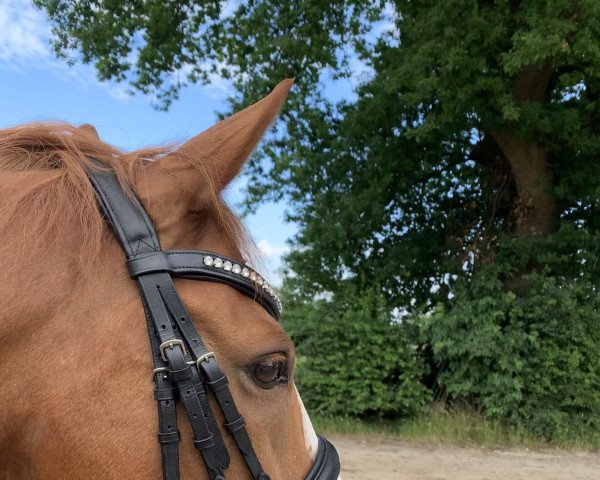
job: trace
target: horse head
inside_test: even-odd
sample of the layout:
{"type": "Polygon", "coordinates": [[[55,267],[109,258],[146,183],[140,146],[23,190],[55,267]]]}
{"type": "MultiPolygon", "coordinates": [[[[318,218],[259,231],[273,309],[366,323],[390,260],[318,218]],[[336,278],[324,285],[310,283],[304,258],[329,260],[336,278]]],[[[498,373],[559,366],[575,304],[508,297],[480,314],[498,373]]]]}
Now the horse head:
{"type": "MultiPolygon", "coordinates": [[[[89,124],[78,128],[63,124],[32,124],[0,131],[0,304],[0,364],[5,372],[0,394],[0,474],[9,478],[57,478],[158,479],[164,474],[156,436],[157,420],[153,383],[163,372],[153,366],[144,309],[136,282],[130,278],[121,246],[98,209],[90,172],[109,172],[126,194],[136,198],[150,218],[163,250],[210,251],[218,258],[230,259],[230,269],[255,273],[244,265],[252,258],[252,247],[240,222],[223,201],[221,193],[238,174],[278,112],[292,83],[284,80],[263,100],[228,118],[176,148],[166,147],[124,153],[102,142],[89,124]]],[[[175,278],[174,286],[191,320],[228,380],[228,388],[242,417],[257,458],[272,479],[331,478],[314,464],[320,445],[294,384],[294,347],[288,336],[262,303],[222,282],[175,278]]],[[[179,463],[181,478],[217,478],[207,473],[191,439],[197,434],[187,423],[180,421],[179,463]]],[[[227,466],[225,477],[234,479],[259,478],[251,474],[231,434],[214,432],[224,444],[219,461],[227,466]]],[[[214,396],[206,396],[217,425],[226,422],[214,396]]],[[[167,418],[161,427],[177,432],[177,422],[167,418]]],[[[163,406],[184,393],[178,392],[158,400],[163,406]]],[[[182,406],[173,412],[185,417],[182,406]]]]}

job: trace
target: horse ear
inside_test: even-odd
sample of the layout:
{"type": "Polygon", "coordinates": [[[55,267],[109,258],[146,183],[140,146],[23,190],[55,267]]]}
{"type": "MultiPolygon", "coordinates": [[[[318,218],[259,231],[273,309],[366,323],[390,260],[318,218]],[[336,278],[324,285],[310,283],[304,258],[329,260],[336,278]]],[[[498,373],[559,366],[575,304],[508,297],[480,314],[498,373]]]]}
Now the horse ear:
{"type": "Polygon", "coordinates": [[[217,181],[216,187],[221,190],[226,186],[238,175],[244,164],[278,114],[289,90],[293,84],[293,79],[288,79],[279,83],[270,94],[251,106],[225,119],[182,145],[175,154],[176,157],[191,159],[204,157],[208,161],[217,181]]]}
{"type": "Polygon", "coordinates": [[[93,138],[98,139],[99,139],[99,136],[96,129],[92,125],[88,124],[83,124],[78,127],[80,131],[93,138]]]}
{"type": "MultiPolygon", "coordinates": [[[[218,195],[239,173],[248,157],[256,147],[266,130],[275,119],[293,83],[293,79],[288,79],[279,83],[271,93],[256,103],[229,117],[189,140],[174,152],[146,166],[165,179],[170,179],[177,182],[180,186],[174,186],[169,182],[174,188],[189,198],[188,209],[201,209],[210,196],[218,195]]],[[[158,180],[155,175],[150,175],[151,181],[158,180]]],[[[151,190],[158,185],[147,185],[151,190]]]]}

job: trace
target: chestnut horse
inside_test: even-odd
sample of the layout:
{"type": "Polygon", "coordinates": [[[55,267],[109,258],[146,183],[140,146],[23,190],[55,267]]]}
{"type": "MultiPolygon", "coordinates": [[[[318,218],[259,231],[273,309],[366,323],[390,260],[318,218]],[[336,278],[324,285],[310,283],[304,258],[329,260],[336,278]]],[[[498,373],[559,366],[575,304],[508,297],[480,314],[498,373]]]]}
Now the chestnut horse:
{"type": "MultiPolygon", "coordinates": [[[[30,124],[0,131],[0,360],[2,375],[0,386],[0,479],[160,479],[161,463],[156,435],[157,420],[152,381],[152,363],[142,305],[136,284],[127,274],[123,252],[99,213],[87,173],[92,157],[113,170],[122,185],[133,189],[153,221],[163,247],[210,250],[245,262],[252,251],[240,223],[221,198],[221,192],[239,173],[242,166],[276,116],[292,83],[284,80],[269,96],[175,148],[157,148],[124,153],[100,141],[92,126],[75,127],[57,123],[30,124]]],[[[176,286],[207,346],[214,351],[226,376],[259,458],[272,479],[304,479],[314,460],[317,439],[294,385],[294,347],[283,329],[259,304],[224,284],[177,279],[176,286]]],[[[200,457],[194,449],[189,428],[181,421],[181,478],[207,478],[200,457]]],[[[232,459],[226,477],[233,479],[250,478],[229,435],[223,434],[232,459]]]]}

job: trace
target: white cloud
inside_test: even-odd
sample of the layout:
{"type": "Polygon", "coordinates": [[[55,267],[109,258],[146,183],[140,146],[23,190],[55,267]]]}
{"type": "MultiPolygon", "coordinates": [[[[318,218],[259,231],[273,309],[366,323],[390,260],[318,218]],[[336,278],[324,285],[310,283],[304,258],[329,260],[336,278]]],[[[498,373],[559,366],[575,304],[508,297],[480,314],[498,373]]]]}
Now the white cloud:
{"type": "MultiPolygon", "coordinates": [[[[210,98],[216,100],[224,100],[231,93],[233,86],[232,80],[225,78],[218,73],[227,69],[231,78],[237,75],[235,69],[222,62],[217,62],[217,72],[209,72],[206,85],[202,85],[203,92],[210,98]]],[[[182,67],[170,74],[170,78],[174,83],[185,82],[190,75],[196,70],[195,65],[186,62],[182,67]]],[[[199,67],[201,70],[210,71],[210,63],[203,63],[199,67]]]]}
{"type": "Polygon", "coordinates": [[[375,23],[372,33],[377,37],[383,34],[388,33],[395,35],[399,34],[396,24],[398,14],[395,7],[393,3],[387,1],[381,13],[380,20],[375,23]]]}
{"type": "Polygon", "coordinates": [[[263,274],[269,283],[277,288],[281,287],[283,281],[282,260],[282,256],[290,251],[289,247],[285,245],[275,245],[263,238],[256,244],[264,257],[264,262],[262,262],[261,274],[263,274]]]}
{"type": "MultiPolygon", "coordinates": [[[[122,102],[140,101],[149,104],[158,103],[155,95],[143,95],[137,92],[133,98],[129,93],[129,85],[122,83],[98,81],[94,65],[86,65],[79,62],[72,66],[54,56],[51,45],[51,31],[50,22],[44,11],[36,8],[30,0],[0,0],[0,68],[15,70],[28,75],[33,69],[49,72],[66,82],[76,82],[84,90],[92,87],[103,89],[112,97],[122,102]]],[[[200,87],[205,95],[211,99],[223,101],[231,94],[233,87],[232,81],[224,78],[217,72],[227,68],[231,77],[241,75],[225,63],[219,63],[216,73],[208,74],[208,84],[200,87]]],[[[192,71],[194,66],[187,64],[169,76],[174,82],[183,81],[192,71]]],[[[223,0],[222,5],[222,16],[230,16],[240,4],[240,0],[223,0]]],[[[135,62],[137,53],[134,49],[130,54],[128,59],[131,63],[135,62]]]]}
{"type": "Polygon", "coordinates": [[[220,18],[223,19],[232,15],[237,9],[241,4],[241,0],[226,0],[221,2],[221,11],[220,18]]]}
{"type": "MultiPolygon", "coordinates": [[[[32,69],[47,71],[66,82],[77,82],[83,90],[92,87],[98,87],[103,89],[112,97],[123,102],[128,102],[132,100],[125,85],[112,82],[101,82],[97,79],[94,67],[90,65],[78,64],[72,67],[55,57],[50,46],[51,30],[49,21],[43,12],[35,7],[30,0],[0,0],[0,66],[29,74],[32,69]]],[[[149,104],[151,99],[145,99],[149,104]]]]}
{"type": "Polygon", "coordinates": [[[46,17],[27,0],[0,0],[0,62],[18,64],[35,60],[47,60],[50,56],[49,42],[50,30],[46,17]]]}
{"type": "Polygon", "coordinates": [[[372,67],[368,65],[365,61],[358,58],[359,57],[354,56],[350,61],[350,69],[352,73],[350,79],[350,84],[355,88],[362,84],[366,82],[374,75],[374,71],[372,67]]]}
{"type": "Polygon", "coordinates": [[[214,99],[219,100],[224,99],[231,93],[232,89],[232,81],[212,72],[209,76],[209,83],[203,86],[204,91],[208,97],[214,99]]]}
{"type": "Polygon", "coordinates": [[[257,246],[265,256],[269,259],[278,259],[283,255],[289,252],[289,247],[284,245],[280,246],[274,245],[265,239],[262,239],[258,242],[257,246]]]}

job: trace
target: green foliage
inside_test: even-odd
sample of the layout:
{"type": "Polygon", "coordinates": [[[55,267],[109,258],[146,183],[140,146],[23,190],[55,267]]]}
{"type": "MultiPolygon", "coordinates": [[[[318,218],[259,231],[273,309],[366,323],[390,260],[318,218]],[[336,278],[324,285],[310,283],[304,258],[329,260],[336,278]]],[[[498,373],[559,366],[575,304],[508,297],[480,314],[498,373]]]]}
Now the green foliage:
{"type": "Polygon", "coordinates": [[[542,144],[544,161],[528,175],[546,179],[545,191],[556,204],[549,216],[586,222],[586,228],[598,228],[600,136],[600,3],[594,0],[497,2],[469,0],[372,2],[307,0],[300,2],[266,0],[238,2],[226,12],[221,1],[205,0],[130,2],[35,0],[52,20],[56,51],[74,61],[94,62],[101,78],[128,81],[135,90],[158,95],[159,104],[166,107],[185,83],[208,82],[213,74],[232,79],[237,95],[230,100],[234,110],[258,99],[283,77],[295,76],[298,81],[283,116],[285,123],[251,160],[248,205],[271,199],[286,199],[290,206],[289,217],[301,227],[294,243],[303,255],[291,254],[288,265],[304,280],[306,292],[335,291],[343,278],[380,286],[392,305],[422,311],[447,300],[450,276],[462,276],[465,258],[474,254],[476,262],[498,253],[488,248],[499,233],[513,233],[528,212],[546,207],[522,208],[520,170],[508,147],[497,141],[502,131],[510,144],[524,142],[523,151],[531,152],[542,144]],[[356,96],[336,103],[329,93],[346,84],[334,82],[354,75],[363,68],[366,75],[354,78],[356,96]],[[544,177],[538,170],[550,165],[552,171],[544,177]],[[333,78],[334,86],[326,88],[325,78],[333,78]]]}
{"type": "Polygon", "coordinates": [[[394,322],[389,314],[385,313],[380,297],[374,290],[355,297],[349,297],[343,301],[332,302],[323,300],[307,304],[297,300],[288,302],[283,322],[295,342],[297,359],[296,382],[308,409],[314,412],[324,414],[362,416],[376,415],[391,416],[410,415],[421,410],[430,394],[420,381],[425,365],[419,360],[412,340],[411,325],[394,322]]]}
{"type": "MultiPolygon", "coordinates": [[[[53,24],[54,46],[57,53],[72,62],[81,61],[95,64],[100,78],[129,82],[135,91],[156,94],[161,107],[167,108],[184,85],[197,82],[206,83],[215,75],[226,78],[252,78],[252,94],[261,93],[276,79],[302,74],[305,81],[303,90],[307,95],[319,80],[321,68],[348,68],[348,61],[338,57],[338,52],[346,48],[349,39],[359,48],[364,44],[363,36],[371,22],[379,16],[383,2],[305,0],[301,2],[283,2],[270,0],[237,2],[223,2],[219,0],[195,0],[128,2],[97,0],[74,2],[67,0],[33,0],[37,6],[46,10],[53,24]]],[[[244,81],[238,81],[238,87],[243,88],[244,81]]]]}
{"type": "Polygon", "coordinates": [[[597,431],[600,426],[600,323],[600,295],[591,278],[598,274],[596,266],[588,262],[597,260],[598,236],[591,238],[584,232],[562,231],[553,238],[537,242],[540,249],[556,243],[567,242],[592,247],[590,254],[582,250],[579,258],[547,253],[544,267],[525,275],[516,283],[513,276],[506,274],[533,252],[518,241],[512,240],[505,250],[511,250],[522,259],[513,259],[504,270],[502,261],[479,268],[470,281],[461,282],[455,286],[453,306],[449,309],[439,306],[432,315],[422,317],[420,323],[425,342],[431,345],[437,362],[442,366],[438,381],[452,398],[465,400],[470,404],[481,408],[489,417],[524,425],[536,434],[546,438],[562,438],[597,431]],[[580,264],[580,269],[571,275],[558,276],[548,275],[548,271],[564,264],[580,264]]]}
{"type": "Polygon", "coordinates": [[[438,378],[452,398],[461,399],[495,419],[526,425],[542,435],[555,437],[598,427],[600,326],[598,249],[600,235],[600,4],[597,0],[443,1],[262,0],[239,2],[227,13],[220,1],[141,2],[34,0],[52,19],[56,51],[70,60],[95,64],[100,78],[127,81],[135,90],[156,95],[160,106],[167,107],[184,84],[209,81],[213,74],[232,79],[236,91],[230,103],[234,111],[260,98],[281,78],[295,76],[297,85],[283,114],[284,122],[250,161],[248,203],[285,199],[290,206],[289,217],[300,226],[287,266],[294,272],[287,284],[294,294],[284,320],[298,345],[298,379],[309,406],[322,413],[404,415],[419,410],[427,395],[419,380],[426,373],[425,362],[440,369],[438,378]],[[354,95],[341,101],[334,100],[347,77],[354,77],[354,95]],[[395,308],[411,314],[395,324],[387,312],[395,308]],[[423,344],[418,345],[410,318],[418,318],[423,344]],[[326,291],[332,300],[313,301],[326,291]]]}

